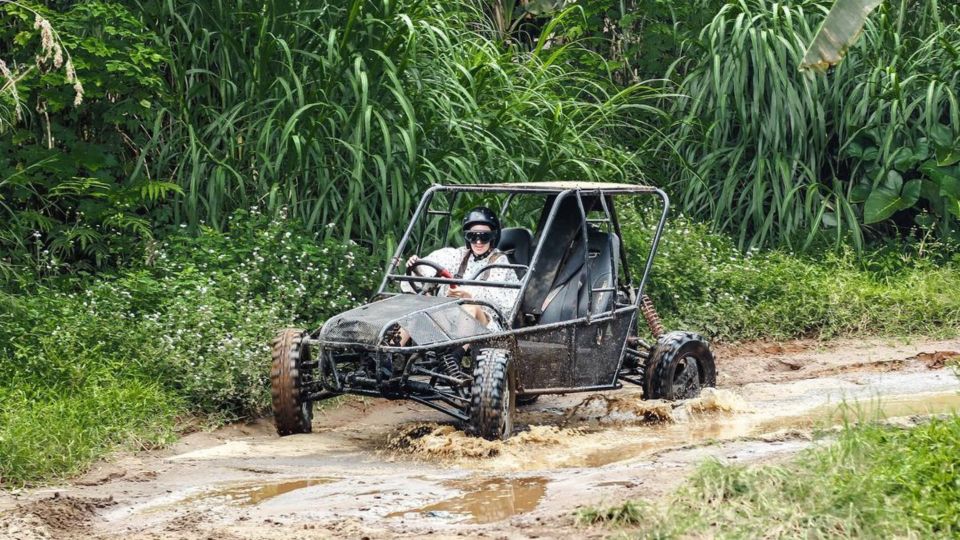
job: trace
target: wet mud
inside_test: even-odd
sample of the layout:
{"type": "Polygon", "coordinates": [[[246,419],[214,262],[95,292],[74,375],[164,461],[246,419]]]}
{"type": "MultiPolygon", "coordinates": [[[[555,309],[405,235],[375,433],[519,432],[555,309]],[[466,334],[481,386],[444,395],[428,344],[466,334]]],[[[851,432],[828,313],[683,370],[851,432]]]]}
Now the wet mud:
{"type": "Polygon", "coordinates": [[[463,494],[413,510],[396,512],[387,515],[387,518],[408,517],[412,514],[418,517],[453,519],[468,523],[480,524],[500,521],[535,509],[545,494],[548,479],[540,477],[528,477],[526,478],[498,478],[453,482],[452,486],[465,490],[463,494]]]}
{"type": "MultiPolygon", "coordinates": [[[[503,472],[517,472],[551,468],[596,467],[663,449],[686,445],[695,441],[719,437],[730,428],[724,420],[716,418],[716,414],[749,411],[749,406],[736,392],[708,387],[699,398],[675,403],[659,400],[644,401],[639,390],[581,396],[575,404],[564,408],[556,407],[518,412],[520,431],[506,441],[492,441],[468,436],[453,424],[415,423],[401,426],[388,436],[379,454],[389,460],[407,460],[444,466],[503,472]]],[[[737,436],[745,434],[746,430],[739,430],[737,436]]]]}
{"type": "Polygon", "coordinates": [[[960,341],[899,343],[849,341],[827,345],[805,342],[747,344],[718,350],[719,388],[705,390],[698,398],[681,402],[645,401],[635,387],[607,393],[542,397],[536,404],[518,410],[515,435],[505,442],[470,438],[441,415],[411,402],[355,399],[315,417],[314,433],[278,438],[268,420],[190,435],[165,451],[118,456],[68,485],[0,496],[0,537],[33,539],[60,538],[348,538],[500,536],[510,538],[560,538],[588,534],[572,527],[572,511],[583,505],[616,503],[628,498],[656,501],[674,489],[707,457],[746,464],[784,459],[813,444],[813,434],[847,422],[888,420],[907,424],[960,409],[960,384],[948,366],[960,350],[960,341]]]}
{"type": "Polygon", "coordinates": [[[79,531],[87,530],[98,511],[115,505],[114,497],[83,497],[63,495],[59,492],[55,492],[50,496],[39,498],[28,503],[17,505],[13,510],[0,515],[0,538],[8,538],[22,540],[44,540],[72,535],[79,531]]]}
{"type": "Polygon", "coordinates": [[[275,497],[295,491],[336,481],[336,478],[309,478],[283,481],[265,484],[260,482],[243,483],[203,492],[176,502],[177,505],[188,505],[200,501],[213,501],[219,504],[230,504],[244,506],[257,505],[275,497]]]}

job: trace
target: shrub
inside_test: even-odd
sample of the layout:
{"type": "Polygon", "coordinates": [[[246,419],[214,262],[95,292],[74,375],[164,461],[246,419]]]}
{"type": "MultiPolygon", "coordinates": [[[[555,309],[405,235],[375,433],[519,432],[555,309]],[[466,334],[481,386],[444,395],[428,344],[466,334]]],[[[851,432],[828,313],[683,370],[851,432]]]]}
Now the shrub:
{"type": "Polygon", "coordinates": [[[190,412],[216,423],[262,414],[268,406],[268,343],[278,329],[292,325],[313,328],[331,314],[352,306],[372,289],[375,272],[369,258],[353,246],[332,241],[320,242],[297,222],[280,218],[269,219],[256,211],[237,212],[230,231],[222,234],[206,227],[198,237],[176,235],[148,249],[146,260],[114,274],[90,278],[49,280],[25,294],[0,293],[0,455],[2,481],[16,484],[73,473],[117,444],[152,444],[166,440],[176,415],[190,412]]]}
{"type": "MultiPolygon", "coordinates": [[[[908,252],[910,244],[867,252],[861,257],[851,251],[828,251],[817,255],[799,255],[783,250],[741,252],[730,237],[710,232],[708,226],[680,216],[668,221],[647,288],[667,327],[696,330],[715,339],[732,340],[760,338],[827,337],[852,334],[901,335],[914,333],[956,335],[960,330],[960,297],[949,292],[960,288],[960,257],[949,258],[908,252]]],[[[654,229],[650,211],[624,212],[623,238],[634,254],[646,253],[654,229]]],[[[635,276],[641,275],[643,262],[636,256],[632,270],[635,276]]]]}
{"type": "MultiPolygon", "coordinates": [[[[150,143],[147,132],[154,123],[161,106],[171,98],[162,76],[162,65],[169,60],[158,45],[158,37],[147,29],[130,10],[114,2],[91,0],[80,2],[39,2],[28,0],[0,4],[0,41],[4,42],[3,59],[16,72],[15,101],[23,101],[6,127],[0,102],[0,244],[0,280],[33,270],[49,274],[122,264],[135,251],[138,241],[152,234],[149,212],[179,188],[164,175],[140,175],[150,143]]],[[[8,79],[0,75],[0,98],[5,97],[8,79]]]]}

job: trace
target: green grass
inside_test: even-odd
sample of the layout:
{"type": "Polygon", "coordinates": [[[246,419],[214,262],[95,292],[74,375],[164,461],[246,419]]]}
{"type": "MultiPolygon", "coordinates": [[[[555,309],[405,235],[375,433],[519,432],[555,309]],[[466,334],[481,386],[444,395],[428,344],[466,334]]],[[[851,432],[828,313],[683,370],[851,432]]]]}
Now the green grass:
{"type": "Polygon", "coordinates": [[[623,527],[640,525],[647,521],[651,506],[646,503],[628,500],[619,505],[604,508],[588,507],[580,510],[575,514],[576,523],[583,526],[587,525],[600,524],[623,527]]]}
{"type": "Polygon", "coordinates": [[[173,424],[176,413],[183,410],[182,403],[159,385],[143,381],[128,381],[112,378],[88,383],[81,386],[50,388],[0,388],[0,486],[16,486],[28,483],[45,482],[82,472],[93,461],[118,448],[137,450],[151,448],[171,442],[174,438],[173,424]]]}
{"type": "Polygon", "coordinates": [[[696,537],[729,538],[907,538],[955,537],[960,531],[960,467],[956,458],[960,450],[960,416],[932,420],[909,430],[872,423],[846,426],[836,441],[805,452],[786,465],[732,466],[713,461],[702,464],[686,485],[667,500],[653,505],[628,502],[609,509],[587,508],[577,515],[580,524],[600,523],[620,528],[631,538],[677,538],[696,537]],[[641,508],[644,519],[635,518],[641,508]]]}

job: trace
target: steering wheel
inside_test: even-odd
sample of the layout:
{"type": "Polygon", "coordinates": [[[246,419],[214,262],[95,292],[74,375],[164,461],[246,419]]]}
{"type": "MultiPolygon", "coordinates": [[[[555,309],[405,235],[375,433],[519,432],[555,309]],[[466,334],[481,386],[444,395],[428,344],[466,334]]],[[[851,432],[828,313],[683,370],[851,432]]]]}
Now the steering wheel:
{"type": "MultiPolygon", "coordinates": [[[[411,265],[406,268],[406,276],[413,276],[415,268],[422,265],[431,267],[437,271],[436,276],[449,279],[453,278],[452,274],[445,268],[436,262],[424,259],[419,259],[411,265]]],[[[425,283],[421,284],[416,281],[409,281],[411,287],[417,295],[424,295],[432,293],[439,285],[435,283],[425,283]]]]}

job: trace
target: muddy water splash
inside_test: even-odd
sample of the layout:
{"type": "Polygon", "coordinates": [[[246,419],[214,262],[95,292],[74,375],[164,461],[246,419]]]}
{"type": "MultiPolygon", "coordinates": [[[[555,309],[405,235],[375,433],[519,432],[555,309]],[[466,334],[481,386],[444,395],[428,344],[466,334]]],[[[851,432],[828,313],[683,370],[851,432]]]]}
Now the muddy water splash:
{"type": "Polygon", "coordinates": [[[380,453],[391,459],[402,458],[488,470],[513,471],[560,467],[597,466],[691,442],[698,437],[711,438],[712,433],[704,433],[703,425],[713,425],[713,421],[696,423],[692,420],[715,417],[719,413],[749,410],[741,398],[731,391],[707,389],[699,399],[676,403],[657,400],[644,401],[638,393],[612,396],[601,394],[591,395],[565,410],[544,411],[520,414],[520,419],[531,423],[529,429],[516,434],[507,441],[489,441],[468,436],[454,426],[434,423],[407,424],[388,437],[380,453]]]}
{"type": "Polygon", "coordinates": [[[531,426],[529,430],[515,435],[506,441],[491,441],[481,438],[468,436],[461,430],[453,426],[433,423],[418,423],[403,427],[387,438],[386,449],[390,453],[445,460],[480,459],[491,458],[511,453],[520,448],[556,446],[571,437],[575,437],[581,434],[580,430],[559,428],[554,426],[531,426]]]}
{"type": "Polygon", "coordinates": [[[703,389],[699,397],[684,402],[683,405],[686,410],[690,412],[706,412],[710,411],[727,412],[749,412],[753,410],[739,394],[728,390],[723,390],[710,387],[703,389]]]}
{"type": "Polygon", "coordinates": [[[785,407],[770,407],[761,402],[748,403],[734,391],[706,389],[699,398],[681,402],[643,401],[638,394],[592,395],[565,409],[548,409],[520,415],[520,420],[538,424],[506,441],[491,441],[467,436],[453,425],[413,424],[400,429],[389,439],[385,453],[390,458],[404,458],[444,465],[491,471],[516,471],[579,467],[597,467],[632,459],[648,459],[666,450],[718,441],[742,439],[786,439],[809,438],[814,427],[835,425],[845,420],[868,419],[908,415],[925,415],[956,409],[960,404],[960,397],[955,392],[883,398],[879,408],[868,400],[850,402],[844,410],[839,404],[827,405],[813,401],[800,401],[785,407]]]}
{"type": "Polygon", "coordinates": [[[679,402],[672,402],[660,400],[643,400],[640,394],[628,394],[612,395],[598,394],[589,396],[575,406],[568,408],[561,425],[595,425],[604,426],[611,425],[654,426],[658,424],[682,422],[699,413],[724,412],[725,413],[748,412],[752,410],[741,396],[732,391],[706,387],[697,398],[679,402]]]}
{"type": "Polygon", "coordinates": [[[673,407],[669,402],[657,400],[644,401],[635,396],[610,396],[602,394],[596,394],[588,397],[576,405],[568,409],[564,416],[563,425],[568,425],[572,423],[592,425],[613,425],[667,422],[673,421],[673,407]]]}

